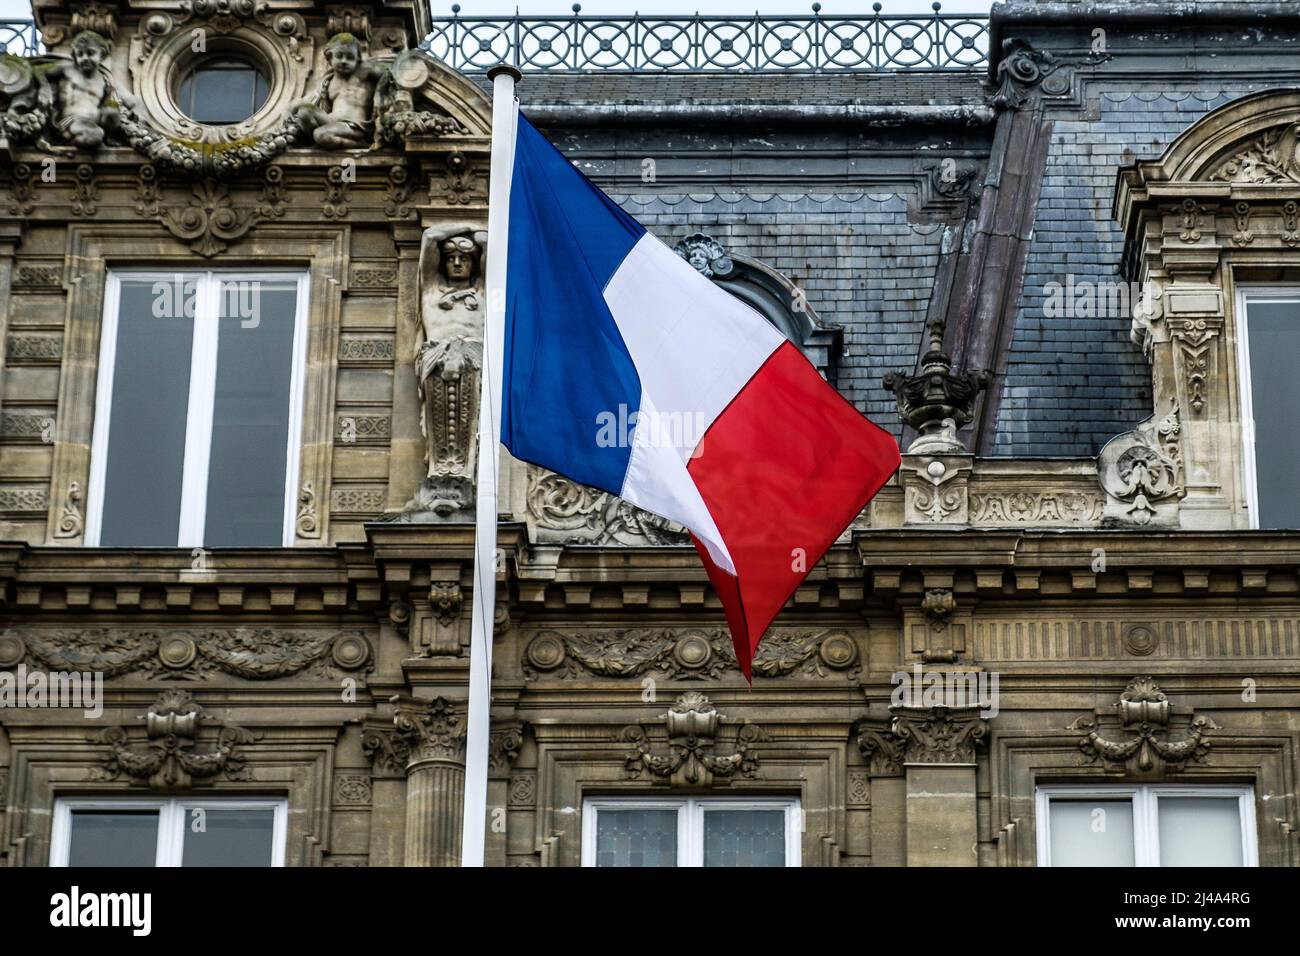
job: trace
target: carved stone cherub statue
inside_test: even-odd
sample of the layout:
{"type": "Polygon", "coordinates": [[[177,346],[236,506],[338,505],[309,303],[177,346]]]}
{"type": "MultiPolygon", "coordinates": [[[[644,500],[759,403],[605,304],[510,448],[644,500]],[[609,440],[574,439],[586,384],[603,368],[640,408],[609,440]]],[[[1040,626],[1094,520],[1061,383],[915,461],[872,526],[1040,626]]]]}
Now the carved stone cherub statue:
{"type": "Polygon", "coordinates": [[[35,57],[24,70],[15,70],[16,79],[5,117],[5,130],[35,137],[40,148],[63,153],[100,147],[111,132],[118,128],[122,109],[129,109],[129,105],[114,87],[106,65],[110,49],[108,41],[96,32],[86,30],[76,34],[71,43],[72,59],[35,57]],[[50,142],[45,135],[48,128],[58,142],[50,142]]]}
{"type": "Polygon", "coordinates": [[[292,115],[294,120],[305,134],[310,134],[317,145],[327,149],[361,149],[370,147],[374,140],[377,94],[387,75],[387,67],[378,61],[364,59],[360,41],[350,33],[338,33],[328,41],[324,53],[328,67],[314,100],[300,102],[294,105],[292,115]]]}
{"type": "Polygon", "coordinates": [[[416,355],[416,371],[422,411],[421,422],[426,441],[427,476],[406,511],[432,513],[442,518],[451,517],[471,504],[476,454],[485,301],[483,279],[486,232],[481,224],[457,223],[427,229],[422,238],[419,272],[421,323],[421,342],[416,355]]]}

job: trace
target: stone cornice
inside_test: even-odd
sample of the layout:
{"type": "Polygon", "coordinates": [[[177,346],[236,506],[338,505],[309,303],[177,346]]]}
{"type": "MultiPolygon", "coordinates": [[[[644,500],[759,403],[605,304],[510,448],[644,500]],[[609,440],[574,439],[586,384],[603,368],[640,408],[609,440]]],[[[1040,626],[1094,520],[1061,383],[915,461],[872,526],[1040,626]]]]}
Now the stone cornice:
{"type": "MultiPolygon", "coordinates": [[[[929,588],[955,588],[957,592],[1012,597],[1178,594],[1300,594],[1300,532],[1170,531],[1166,532],[908,529],[862,529],[830,550],[793,597],[794,610],[852,610],[887,595],[922,595],[929,588]]],[[[271,563],[265,550],[213,551],[201,559],[185,549],[118,550],[38,547],[0,541],[0,585],[8,610],[79,613],[103,611],[240,613],[252,610],[271,615],[373,613],[390,601],[435,582],[468,582],[473,553],[473,525],[371,525],[372,542],[331,548],[296,548],[279,550],[271,563]]],[[[693,547],[529,547],[523,524],[501,524],[499,542],[507,560],[496,576],[511,585],[515,605],[525,612],[547,610],[714,611],[718,606],[693,547]]]]}

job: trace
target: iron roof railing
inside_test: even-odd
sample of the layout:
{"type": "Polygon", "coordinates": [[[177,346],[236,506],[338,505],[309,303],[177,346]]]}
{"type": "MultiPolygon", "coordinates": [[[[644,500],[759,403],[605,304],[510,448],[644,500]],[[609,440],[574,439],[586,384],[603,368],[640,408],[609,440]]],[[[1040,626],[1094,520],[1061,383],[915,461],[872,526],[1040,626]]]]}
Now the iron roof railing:
{"type": "Polygon", "coordinates": [[[816,2],[811,16],[706,16],[662,17],[636,14],[628,17],[582,16],[580,4],[574,4],[572,17],[461,17],[456,4],[451,17],[437,18],[421,46],[460,72],[479,72],[504,61],[526,71],[551,72],[619,71],[626,72],[737,72],[770,73],[941,70],[979,70],[987,67],[988,17],[944,14],[939,3],[933,3],[931,15],[884,15],[878,2],[867,16],[822,16],[816,2]]]}
{"type": "MultiPolygon", "coordinates": [[[[421,47],[461,72],[481,72],[503,61],[534,72],[711,72],[786,73],[980,70],[987,67],[988,17],[943,13],[937,1],[929,15],[885,15],[878,1],[869,16],[822,16],[817,2],[810,16],[706,16],[664,17],[635,14],[628,17],[582,16],[580,4],[574,3],[572,17],[461,17],[458,3],[450,17],[436,18],[421,47]]],[[[0,49],[19,56],[42,52],[41,36],[31,20],[0,20],[0,49]]]]}
{"type": "Polygon", "coordinates": [[[31,56],[44,52],[40,35],[33,20],[0,20],[0,51],[18,56],[31,56]]]}

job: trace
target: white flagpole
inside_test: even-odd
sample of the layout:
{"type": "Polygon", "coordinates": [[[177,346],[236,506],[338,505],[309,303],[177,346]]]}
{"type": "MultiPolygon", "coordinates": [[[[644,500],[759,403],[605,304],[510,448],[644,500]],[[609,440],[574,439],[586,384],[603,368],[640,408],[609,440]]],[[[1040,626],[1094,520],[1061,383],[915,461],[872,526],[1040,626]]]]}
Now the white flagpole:
{"type": "Polygon", "coordinates": [[[516,114],[514,84],[522,75],[512,66],[500,65],[487,72],[493,83],[492,130],[486,271],[486,302],[480,401],[473,598],[461,866],[484,866],[487,807],[487,783],[491,698],[490,675],[496,594],[498,479],[508,222],[510,187],[513,167],[516,114]]]}

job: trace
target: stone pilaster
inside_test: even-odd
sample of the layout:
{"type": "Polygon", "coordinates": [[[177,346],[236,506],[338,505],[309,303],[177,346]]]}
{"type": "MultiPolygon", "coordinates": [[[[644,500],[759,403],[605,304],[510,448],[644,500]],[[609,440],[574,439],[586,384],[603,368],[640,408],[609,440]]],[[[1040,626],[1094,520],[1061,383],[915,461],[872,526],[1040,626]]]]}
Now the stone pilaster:
{"type": "Polygon", "coordinates": [[[977,840],[976,746],[988,731],[987,722],[979,717],[977,708],[901,708],[894,709],[893,735],[901,741],[906,783],[906,862],[908,866],[978,866],[977,840]]]}

